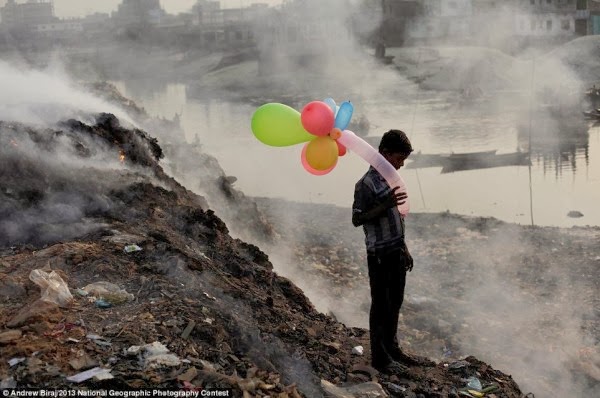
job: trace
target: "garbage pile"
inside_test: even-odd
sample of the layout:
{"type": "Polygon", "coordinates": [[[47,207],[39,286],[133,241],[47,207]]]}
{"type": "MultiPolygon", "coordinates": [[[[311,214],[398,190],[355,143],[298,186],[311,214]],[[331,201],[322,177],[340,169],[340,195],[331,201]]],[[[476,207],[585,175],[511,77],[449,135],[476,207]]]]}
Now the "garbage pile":
{"type": "Polygon", "coordinates": [[[104,388],[168,388],[188,391],[211,387],[232,388],[235,396],[251,397],[386,396],[423,397],[455,397],[461,395],[516,398],[522,395],[511,377],[472,357],[426,366],[412,366],[406,375],[381,375],[369,366],[368,330],[348,327],[317,310],[293,282],[276,274],[268,256],[255,245],[230,237],[226,224],[209,207],[206,199],[188,190],[164,172],[159,162],[161,151],[157,143],[142,131],[126,129],[112,115],[100,115],[94,124],[73,119],[54,129],[0,122],[0,388],[63,388],[92,390],[104,388]],[[477,377],[482,387],[471,383],[477,377]]]}

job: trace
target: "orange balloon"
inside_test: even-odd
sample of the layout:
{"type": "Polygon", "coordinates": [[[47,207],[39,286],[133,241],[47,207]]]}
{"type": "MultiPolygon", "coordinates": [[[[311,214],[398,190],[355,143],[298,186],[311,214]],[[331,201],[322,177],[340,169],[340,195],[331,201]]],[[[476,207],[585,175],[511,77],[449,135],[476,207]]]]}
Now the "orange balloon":
{"type": "Polygon", "coordinates": [[[313,168],[321,171],[326,170],[335,165],[338,159],[338,147],[335,141],[327,136],[319,136],[307,144],[306,149],[306,162],[313,168]]]}

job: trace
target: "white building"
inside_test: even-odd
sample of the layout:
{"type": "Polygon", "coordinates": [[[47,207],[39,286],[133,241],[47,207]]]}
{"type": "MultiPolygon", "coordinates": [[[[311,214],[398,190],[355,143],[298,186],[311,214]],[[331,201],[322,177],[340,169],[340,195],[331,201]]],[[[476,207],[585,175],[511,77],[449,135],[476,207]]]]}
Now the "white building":
{"type": "Polygon", "coordinates": [[[422,2],[423,8],[424,16],[410,24],[410,36],[414,38],[424,39],[429,38],[465,38],[471,35],[471,25],[473,14],[473,7],[472,0],[427,0],[422,2]]]}
{"type": "Polygon", "coordinates": [[[575,33],[576,2],[573,0],[521,0],[515,18],[515,31],[518,36],[546,37],[576,34],[575,33]]]}
{"type": "Polygon", "coordinates": [[[34,26],[33,31],[39,34],[46,36],[65,36],[65,35],[81,33],[84,30],[83,25],[80,21],[67,21],[69,20],[52,23],[40,24],[34,26]]]}

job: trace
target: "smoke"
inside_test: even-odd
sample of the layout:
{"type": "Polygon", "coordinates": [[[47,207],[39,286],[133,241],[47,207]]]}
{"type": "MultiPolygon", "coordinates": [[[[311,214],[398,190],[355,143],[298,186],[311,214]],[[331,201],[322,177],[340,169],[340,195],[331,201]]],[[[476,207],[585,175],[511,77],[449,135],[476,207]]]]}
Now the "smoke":
{"type": "Polygon", "coordinates": [[[449,281],[460,284],[459,295],[451,289],[434,293],[440,299],[450,303],[439,315],[452,325],[445,338],[454,342],[461,353],[475,355],[496,368],[511,373],[524,392],[531,391],[537,396],[587,396],[592,394],[592,384],[583,377],[583,366],[589,366],[591,375],[598,372],[599,358],[585,362],[581,351],[596,344],[593,331],[583,328],[583,319],[593,312],[593,304],[588,301],[594,294],[581,274],[586,272],[588,258],[568,264],[546,261],[556,252],[565,250],[561,241],[555,241],[551,247],[545,245],[544,231],[520,232],[511,226],[501,226],[490,230],[457,230],[463,247],[449,256],[450,267],[443,270],[427,269],[434,275],[421,277],[425,280],[418,281],[420,286],[436,283],[441,286],[448,286],[449,281]]]}
{"type": "MultiPolygon", "coordinates": [[[[370,42],[359,42],[356,37],[372,37],[372,32],[377,30],[382,15],[371,5],[356,1],[338,0],[326,2],[311,0],[300,2],[290,2],[277,9],[272,9],[260,19],[255,27],[259,56],[257,69],[239,70],[242,74],[235,77],[233,86],[238,91],[245,91],[249,97],[261,100],[265,98],[275,98],[290,105],[299,107],[312,100],[330,97],[340,101],[346,100],[357,101],[372,96],[375,92],[387,89],[394,93],[408,83],[392,71],[378,67],[375,58],[364,50],[365,45],[372,46],[370,42]],[[247,76],[248,72],[258,76],[247,76]]],[[[220,73],[210,74],[203,79],[206,84],[224,83],[223,74],[230,71],[225,70],[220,73]]]]}
{"type": "Polygon", "coordinates": [[[83,138],[76,140],[66,135],[55,138],[55,132],[48,130],[37,131],[32,128],[20,125],[16,126],[3,123],[0,127],[0,213],[0,246],[19,244],[43,244],[82,235],[99,227],[100,223],[91,219],[89,215],[100,214],[108,210],[111,204],[110,200],[100,192],[102,180],[90,181],[90,177],[95,174],[93,170],[124,167],[119,163],[117,152],[111,151],[100,142],[90,142],[83,138]],[[88,161],[82,160],[78,148],[95,148],[88,161]]]}
{"type": "Polygon", "coordinates": [[[108,191],[118,185],[117,179],[111,179],[109,175],[132,171],[149,176],[152,172],[133,164],[147,165],[147,159],[156,159],[145,137],[140,133],[122,129],[116,119],[97,114],[108,111],[113,112],[125,121],[134,124],[131,118],[121,109],[84,92],[73,83],[56,67],[43,71],[25,69],[0,61],[0,85],[4,88],[0,93],[0,215],[0,246],[23,244],[40,245],[81,236],[103,226],[99,218],[113,207],[108,191]],[[111,140],[123,139],[120,146],[111,140]],[[123,159],[125,153],[133,159],[123,159]],[[97,126],[101,120],[107,125],[97,126]]]}
{"type": "Polygon", "coordinates": [[[19,65],[14,65],[0,60],[0,111],[0,120],[51,126],[64,119],[78,117],[83,121],[91,121],[91,115],[102,112],[112,113],[124,122],[135,125],[132,119],[120,108],[95,97],[84,91],[68,78],[59,64],[52,64],[45,70],[35,70],[19,65]]]}

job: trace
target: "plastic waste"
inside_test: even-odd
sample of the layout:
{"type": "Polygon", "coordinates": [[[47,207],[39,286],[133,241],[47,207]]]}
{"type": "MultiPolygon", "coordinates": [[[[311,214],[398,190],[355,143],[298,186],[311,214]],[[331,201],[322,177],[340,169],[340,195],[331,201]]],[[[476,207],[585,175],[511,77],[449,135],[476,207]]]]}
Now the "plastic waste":
{"type": "Polygon", "coordinates": [[[21,357],[14,357],[16,358],[11,358],[8,362],[9,366],[12,367],[22,362],[26,361],[27,358],[21,357]]]}
{"type": "Polygon", "coordinates": [[[56,304],[61,307],[66,307],[73,301],[73,297],[70,292],[68,286],[54,270],[48,273],[40,269],[36,269],[31,271],[29,278],[42,289],[41,300],[56,304]]]}
{"type": "Polygon", "coordinates": [[[467,387],[478,391],[482,390],[482,385],[479,379],[475,377],[470,377],[467,381],[467,387]]]}
{"type": "Polygon", "coordinates": [[[112,344],[103,337],[96,334],[94,334],[90,333],[86,335],[86,338],[101,346],[110,347],[112,344]]]}
{"type": "Polygon", "coordinates": [[[362,356],[364,352],[364,350],[363,346],[354,346],[352,350],[352,354],[359,356],[362,356]]]}
{"type": "Polygon", "coordinates": [[[121,304],[134,299],[134,295],[129,293],[125,290],[120,288],[118,285],[108,282],[104,281],[100,281],[88,285],[81,289],[83,291],[91,295],[99,298],[112,305],[116,305],[121,304]]]}
{"type": "Polygon", "coordinates": [[[470,363],[464,360],[461,360],[450,363],[448,366],[448,369],[452,371],[453,370],[459,370],[467,367],[471,364],[470,363]]]}
{"type": "Polygon", "coordinates": [[[142,248],[135,244],[133,244],[125,246],[124,251],[127,253],[135,252],[143,250],[142,249],[142,248]]]}
{"type": "Polygon", "coordinates": [[[99,308],[103,308],[104,309],[112,307],[112,304],[102,299],[99,299],[95,301],[95,305],[99,308]]]}
{"type": "Polygon", "coordinates": [[[100,367],[96,367],[91,369],[77,374],[66,378],[68,379],[66,380],[77,383],[80,383],[89,379],[94,378],[98,380],[110,379],[114,378],[110,372],[110,369],[105,369],[100,367]]]}
{"type": "Polygon", "coordinates": [[[153,343],[142,346],[145,352],[144,355],[144,363],[146,368],[155,369],[153,368],[168,367],[179,366],[181,363],[181,361],[176,355],[169,352],[168,348],[159,342],[153,342],[153,343]]]}

